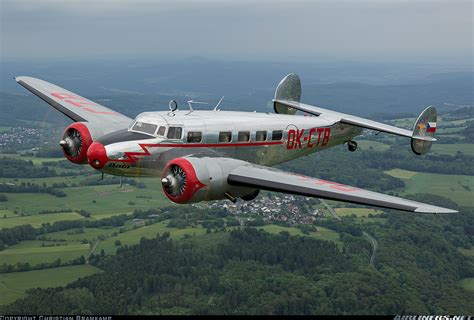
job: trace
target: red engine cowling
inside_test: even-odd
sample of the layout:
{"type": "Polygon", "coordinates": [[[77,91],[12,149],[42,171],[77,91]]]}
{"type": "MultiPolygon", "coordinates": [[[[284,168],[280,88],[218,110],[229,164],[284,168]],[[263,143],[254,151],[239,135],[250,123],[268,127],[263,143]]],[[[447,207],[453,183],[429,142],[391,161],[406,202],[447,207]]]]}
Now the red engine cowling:
{"type": "Polygon", "coordinates": [[[78,164],[83,164],[87,163],[87,153],[88,149],[93,142],[93,139],[89,129],[85,124],[80,122],[76,122],[67,127],[63,135],[63,138],[60,142],[60,144],[63,149],[64,154],[67,159],[72,162],[78,164]]]}
{"type": "Polygon", "coordinates": [[[226,193],[234,197],[244,197],[256,194],[259,190],[245,187],[232,186],[227,183],[227,178],[230,172],[235,168],[246,163],[239,160],[224,158],[208,158],[184,157],[174,159],[169,162],[165,168],[162,175],[162,185],[165,195],[174,202],[179,203],[192,203],[211,200],[218,200],[226,198],[226,193]]]}

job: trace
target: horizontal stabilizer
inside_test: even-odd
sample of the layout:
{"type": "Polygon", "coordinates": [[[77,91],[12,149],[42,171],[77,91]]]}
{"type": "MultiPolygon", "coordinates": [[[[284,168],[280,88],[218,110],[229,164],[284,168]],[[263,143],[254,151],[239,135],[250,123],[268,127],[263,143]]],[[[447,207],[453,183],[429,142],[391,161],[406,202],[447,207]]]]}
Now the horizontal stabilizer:
{"type": "Polygon", "coordinates": [[[432,143],[436,141],[434,134],[436,130],[436,123],[437,119],[436,110],[433,106],[427,107],[420,115],[414,125],[413,131],[408,130],[360,117],[342,113],[306,104],[300,102],[301,92],[301,83],[297,74],[290,74],[283,78],[277,87],[273,101],[274,107],[276,113],[293,115],[298,111],[317,116],[321,115],[330,117],[334,120],[341,123],[372,130],[388,133],[411,138],[411,143],[412,151],[418,155],[425,154],[430,150],[432,143]]]}

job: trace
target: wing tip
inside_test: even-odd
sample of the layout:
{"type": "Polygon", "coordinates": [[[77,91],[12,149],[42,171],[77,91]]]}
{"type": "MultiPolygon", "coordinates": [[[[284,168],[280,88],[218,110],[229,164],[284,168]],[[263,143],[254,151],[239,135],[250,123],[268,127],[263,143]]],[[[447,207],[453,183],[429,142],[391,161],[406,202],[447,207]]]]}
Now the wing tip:
{"type": "Polygon", "coordinates": [[[43,81],[43,80],[28,76],[14,76],[14,80],[19,83],[21,81],[43,81]]]}
{"type": "Polygon", "coordinates": [[[28,78],[30,77],[24,76],[15,76],[14,79],[18,84],[19,82],[27,79],[28,78]]]}
{"type": "Polygon", "coordinates": [[[451,214],[458,213],[459,211],[441,207],[429,207],[423,208],[425,207],[419,207],[413,212],[419,213],[423,213],[442,214],[451,214]]]}

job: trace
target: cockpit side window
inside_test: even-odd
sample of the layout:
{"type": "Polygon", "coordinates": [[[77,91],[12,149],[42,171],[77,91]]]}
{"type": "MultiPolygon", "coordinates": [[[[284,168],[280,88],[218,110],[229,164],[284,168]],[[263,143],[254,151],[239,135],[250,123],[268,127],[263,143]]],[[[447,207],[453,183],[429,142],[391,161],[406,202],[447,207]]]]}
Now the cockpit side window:
{"type": "Polygon", "coordinates": [[[157,130],[157,125],[137,121],[133,126],[132,129],[134,131],[140,132],[152,135],[154,135],[156,130],[157,130]]]}
{"type": "Polygon", "coordinates": [[[164,126],[160,126],[157,132],[158,135],[163,136],[165,135],[166,127],[164,126]]]}
{"type": "Polygon", "coordinates": [[[167,138],[172,139],[181,139],[182,133],[182,128],[180,127],[169,127],[168,131],[167,138]]]}

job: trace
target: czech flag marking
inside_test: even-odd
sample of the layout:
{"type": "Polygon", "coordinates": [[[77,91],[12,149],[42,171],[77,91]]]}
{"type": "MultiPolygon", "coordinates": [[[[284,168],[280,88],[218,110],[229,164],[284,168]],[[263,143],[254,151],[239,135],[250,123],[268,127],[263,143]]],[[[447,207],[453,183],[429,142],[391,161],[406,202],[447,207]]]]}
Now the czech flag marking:
{"type": "Polygon", "coordinates": [[[436,130],[436,122],[428,122],[427,125],[426,132],[433,132],[433,134],[436,130]]]}

